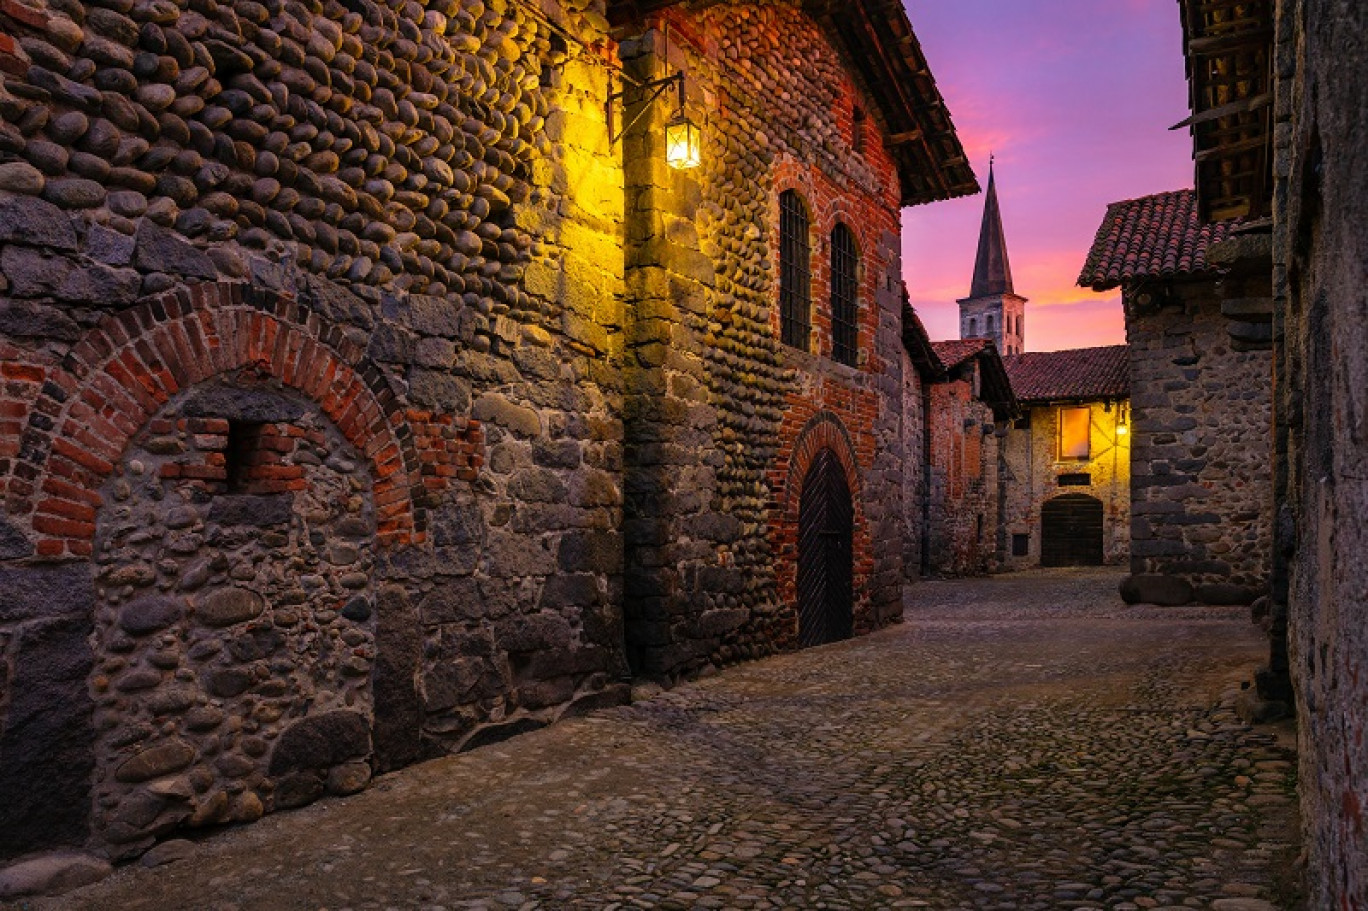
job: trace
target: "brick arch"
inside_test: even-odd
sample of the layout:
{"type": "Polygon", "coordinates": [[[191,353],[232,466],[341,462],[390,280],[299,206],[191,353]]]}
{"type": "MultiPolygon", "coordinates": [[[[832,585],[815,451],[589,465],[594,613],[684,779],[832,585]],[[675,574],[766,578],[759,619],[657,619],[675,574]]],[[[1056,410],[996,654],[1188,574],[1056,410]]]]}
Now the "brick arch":
{"type": "Polygon", "coordinates": [[[783,512],[785,521],[797,522],[804,481],[815,457],[822,449],[831,449],[842,466],[856,510],[858,523],[860,519],[860,479],[854,445],[844,424],[837,415],[829,411],[820,411],[809,420],[797,437],[789,461],[789,469],[785,483],[783,512]]]}
{"type": "Polygon", "coordinates": [[[288,295],[227,283],[204,283],[159,295],[106,319],[82,338],[51,373],[31,411],[7,493],[12,516],[28,515],[41,557],[90,556],[101,487],[133,436],[176,393],[245,366],[269,375],[313,401],[372,466],[379,542],[396,546],[423,540],[426,515],[414,505],[423,474],[404,412],[380,371],[365,360],[363,349],[288,295]]]}

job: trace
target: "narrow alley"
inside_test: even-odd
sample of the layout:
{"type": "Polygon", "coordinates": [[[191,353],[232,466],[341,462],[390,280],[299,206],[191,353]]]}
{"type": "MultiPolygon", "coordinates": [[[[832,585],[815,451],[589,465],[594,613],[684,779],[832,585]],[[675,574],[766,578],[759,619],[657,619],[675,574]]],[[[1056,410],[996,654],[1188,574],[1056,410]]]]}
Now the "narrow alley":
{"type": "Polygon", "coordinates": [[[1196,908],[1244,911],[1294,908],[1296,817],[1290,728],[1244,726],[1230,708],[1239,684],[1267,650],[1244,608],[1126,607],[1116,595],[1119,573],[1112,570],[1039,570],[978,580],[924,583],[910,588],[904,623],[863,638],[739,666],[690,685],[488,747],[392,773],[360,795],[268,817],[255,825],[210,833],[197,843],[168,842],[146,859],[179,859],[150,870],[135,863],[85,890],[11,906],[33,909],[238,909],[787,908],[1077,909],[1196,908]]]}

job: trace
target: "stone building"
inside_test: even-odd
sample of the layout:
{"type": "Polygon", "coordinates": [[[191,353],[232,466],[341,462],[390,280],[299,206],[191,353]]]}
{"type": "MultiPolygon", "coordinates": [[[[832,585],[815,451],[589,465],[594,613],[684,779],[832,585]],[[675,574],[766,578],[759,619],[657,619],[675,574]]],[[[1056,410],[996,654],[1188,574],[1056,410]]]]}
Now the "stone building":
{"type": "Polygon", "coordinates": [[[999,565],[999,528],[1001,524],[1000,453],[1001,438],[1009,422],[1017,416],[1017,404],[1000,356],[990,339],[967,339],[931,343],[940,371],[928,384],[927,406],[926,557],[924,572],[935,575],[966,575],[987,573],[999,565]]]}
{"type": "Polygon", "coordinates": [[[371,773],[490,742],[626,697],[633,675],[670,681],[721,664],[875,628],[899,616],[902,557],[903,507],[905,427],[899,209],[977,189],[905,14],[892,0],[845,3],[394,3],[288,0],[191,4],[17,0],[0,6],[0,815],[0,859],[63,844],[127,859],[175,828],[235,822],[365,786],[371,773]]]}
{"type": "Polygon", "coordinates": [[[1130,554],[1130,445],[1128,348],[1123,345],[1048,352],[1028,352],[1004,358],[1005,368],[1022,413],[1000,445],[1002,454],[1003,539],[1000,545],[1002,567],[1012,569],[1031,566],[1096,565],[1126,562],[1130,554]]]}
{"type": "Polygon", "coordinates": [[[1099,291],[1121,288],[1125,310],[1131,393],[1131,574],[1121,589],[1126,600],[1166,604],[1251,602],[1266,590],[1272,539],[1270,445],[1272,388],[1267,315],[1272,311],[1267,263],[1240,253],[1246,245],[1237,223],[1207,224],[1200,220],[1194,192],[1178,191],[1112,204],[1108,209],[1078,282],[1099,291]]]}
{"type": "Polygon", "coordinates": [[[1368,259],[1368,121],[1361,115],[1368,88],[1368,6],[1343,0],[1281,0],[1233,6],[1213,0],[1182,0],[1199,211],[1216,228],[1238,232],[1227,261],[1263,260],[1271,279],[1271,307],[1248,306],[1267,323],[1273,381],[1269,500],[1276,508],[1274,543],[1269,555],[1269,605],[1256,615],[1271,633],[1270,662],[1256,675],[1259,695],[1272,703],[1293,697],[1298,724],[1300,789],[1308,908],[1368,908],[1368,843],[1364,837],[1364,807],[1368,805],[1368,623],[1368,586],[1362,568],[1368,557],[1368,442],[1364,439],[1361,401],[1368,365],[1364,264],[1368,259]]]}

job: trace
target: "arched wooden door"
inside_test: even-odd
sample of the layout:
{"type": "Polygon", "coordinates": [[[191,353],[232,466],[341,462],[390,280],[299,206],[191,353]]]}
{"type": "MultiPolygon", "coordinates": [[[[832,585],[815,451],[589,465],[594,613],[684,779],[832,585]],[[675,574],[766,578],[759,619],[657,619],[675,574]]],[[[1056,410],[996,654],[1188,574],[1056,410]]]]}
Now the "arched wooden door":
{"type": "Polygon", "coordinates": [[[842,465],[832,449],[823,449],[816,456],[805,477],[799,509],[799,547],[797,577],[800,645],[806,647],[850,638],[853,625],[853,503],[842,465]]]}
{"type": "Polygon", "coordinates": [[[1042,508],[1042,533],[1041,564],[1046,567],[1092,565],[1101,565],[1103,561],[1103,503],[1096,498],[1085,494],[1065,494],[1047,501],[1042,508]]]}

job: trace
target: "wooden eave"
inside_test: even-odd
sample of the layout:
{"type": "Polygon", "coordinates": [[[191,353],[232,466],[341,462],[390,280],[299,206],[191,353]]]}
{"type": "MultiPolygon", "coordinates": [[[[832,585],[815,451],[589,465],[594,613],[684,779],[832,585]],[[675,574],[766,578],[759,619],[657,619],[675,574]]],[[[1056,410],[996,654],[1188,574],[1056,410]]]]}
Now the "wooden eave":
{"type": "Polygon", "coordinates": [[[997,421],[1012,420],[1020,416],[1021,410],[1003,361],[995,346],[991,342],[976,355],[981,370],[980,385],[980,399],[991,407],[997,421]]]}
{"type": "Polygon", "coordinates": [[[1192,135],[1199,217],[1208,222],[1268,216],[1272,200],[1273,0],[1180,0],[1191,115],[1173,128],[1188,128],[1192,135]]]}
{"type": "MultiPolygon", "coordinates": [[[[906,207],[978,193],[980,188],[905,11],[899,0],[803,0],[803,8],[832,36],[850,66],[859,73],[885,126],[885,143],[897,166],[901,187],[900,204],[906,207]]],[[[692,10],[715,4],[716,0],[609,0],[609,19],[616,26],[627,25],[668,7],[683,6],[692,10]]]]}
{"type": "Polygon", "coordinates": [[[911,361],[924,381],[932,381],[942,378],[947,370],[936,354],[928,334],[922,322],[907,298],[905,291],[902,306],[902,341],[911,361]]]}

